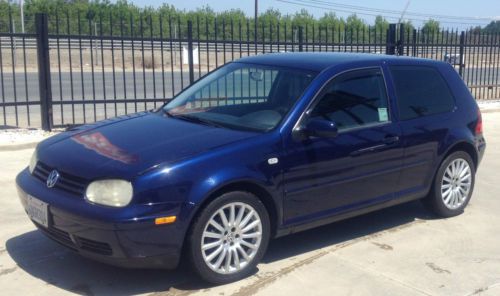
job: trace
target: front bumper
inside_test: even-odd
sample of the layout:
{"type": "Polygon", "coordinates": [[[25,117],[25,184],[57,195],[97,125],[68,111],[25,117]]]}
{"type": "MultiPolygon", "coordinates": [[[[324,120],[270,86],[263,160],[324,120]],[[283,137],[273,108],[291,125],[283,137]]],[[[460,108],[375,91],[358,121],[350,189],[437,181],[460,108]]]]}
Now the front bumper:
{"type": "Polygon", "coordinates": [[[33,221],[39,230],[53,240],[78,253],[85,257],[108,264],[129,268],[155,268],[172,269],[176,267],[179,262],[184,234],[183,227],[177,223],[166,225],[154,225],[154,217],[162,215],[171,215],[179,210],[168,206],[158,209],[153,207],[149,212],[144,210],[144,206],[140,206],[136,209],[129,207],[121,209],[106,208],[88,204],[84,200],[73,196],[68,196],[64,192],[48,188],[25,170],[18,175],[16,180],[19,197],[24,208],[26,208],[27,194],[48,203],[49,227],[42,226],[33,221]],[[88,216],[93,206],[95,213],[94,217],[88,216]],[[108,216],[104,211],[109,211],[108,216]],[[107,215],[108,219],[103,219],[107,215]]]}

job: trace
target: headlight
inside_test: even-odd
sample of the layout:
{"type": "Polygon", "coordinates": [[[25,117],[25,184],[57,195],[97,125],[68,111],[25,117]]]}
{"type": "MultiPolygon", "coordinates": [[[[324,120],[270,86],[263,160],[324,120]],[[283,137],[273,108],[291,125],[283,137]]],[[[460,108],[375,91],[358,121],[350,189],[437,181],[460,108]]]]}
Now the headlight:
{"type": "Polygon", "coordinates": [[[132,198],[133,194],[133,188],[131,183],[127,181],[123,180],[114,179],[102,180],[92,182],[87,188],[85,199],[93,203],[109,206],[118,207],[123,207],[129,204],[132,198]]]}
{"type": "Polygon", "coordinates": [[[29,171],[32,175],[34,171],[37,163],[38,161],[37,155],[37,151],[35,150],[31,157],[29,164],[29,171]]]}

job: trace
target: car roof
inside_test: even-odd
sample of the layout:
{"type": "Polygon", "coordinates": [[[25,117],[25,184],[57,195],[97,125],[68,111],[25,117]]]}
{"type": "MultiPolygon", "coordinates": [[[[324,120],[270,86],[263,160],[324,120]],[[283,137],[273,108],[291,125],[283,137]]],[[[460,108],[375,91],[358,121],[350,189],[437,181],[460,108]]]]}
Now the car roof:
{"type": "Polygon", "coordinates": [[[278,66],[302,69],[319,72],[327,68],[338,65],[352,62],[375,61],[386,61],[390,60],[405,61],[413,61],[417,60],[422,62],[431,63],[437,62],[427,59],[426,59],[403,56],[399,56],[380,54],[358,53],[345,53],[317,52],[313,53],[309,52],[285,52],[283,53],[277,53],[263,54],[245,57],[238,60],[236,62],[255,64],[270,66],[278,66]]]}

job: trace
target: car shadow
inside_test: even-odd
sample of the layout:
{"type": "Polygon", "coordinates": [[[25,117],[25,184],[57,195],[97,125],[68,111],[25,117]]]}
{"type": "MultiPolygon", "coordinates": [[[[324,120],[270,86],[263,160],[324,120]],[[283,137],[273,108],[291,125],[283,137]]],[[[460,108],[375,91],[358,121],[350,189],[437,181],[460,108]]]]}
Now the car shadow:
{"type": "MultiPolygon", "coordinates": [[[[124,269],[106,265],[84,258],[47,238],[38,231],[31,231],[9,239],[6,243],[6,249],[11,258],[16,262],[18,266],[31,275],[50,284],[62,289],[83,295],[127,295],[171,291],[182,291],[186,292],[203,289],[210,289],[210,285],[203,282],[183,266],[174,271],[158,270],[144,270],[124,269]]],[[[267,264],[322,248],[342,243],[354,239],[403,226],[417,219],[435,219],[417,202],[412,202],[309,230],[276,239],[271,241],[263,262],[267,264]]]]}
{"type": "Polygon", "coordinates": [[[436,219],[436,216],[423,207],[422,203],[418,201],[414,201],[352,218],[329,224],[319,227],[278,238],[271,241],[266,254],[262,261],[265,263],[270,263],[311,251],[343,243],[354,239],[368,236],[382,231],[394,229],[407,225],[416,220],[429,220],[436,219]]]}

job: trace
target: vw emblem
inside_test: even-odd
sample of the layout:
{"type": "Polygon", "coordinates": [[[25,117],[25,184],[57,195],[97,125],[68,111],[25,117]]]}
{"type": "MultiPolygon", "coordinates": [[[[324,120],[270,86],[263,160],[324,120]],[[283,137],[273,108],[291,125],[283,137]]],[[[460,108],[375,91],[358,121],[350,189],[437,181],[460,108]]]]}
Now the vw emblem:
{"type": "Polygon", "coordinates": [[[59,173],[55,170],[54,170],[48,175],[47,179],[46,184],[48,188],[50,188],[54,187],[57,182],[58,181],[60,177],[59,173]]]}

